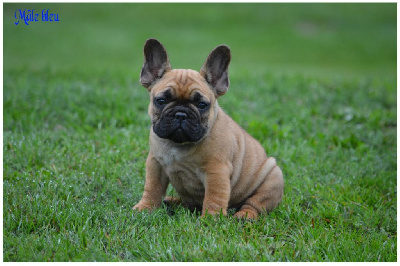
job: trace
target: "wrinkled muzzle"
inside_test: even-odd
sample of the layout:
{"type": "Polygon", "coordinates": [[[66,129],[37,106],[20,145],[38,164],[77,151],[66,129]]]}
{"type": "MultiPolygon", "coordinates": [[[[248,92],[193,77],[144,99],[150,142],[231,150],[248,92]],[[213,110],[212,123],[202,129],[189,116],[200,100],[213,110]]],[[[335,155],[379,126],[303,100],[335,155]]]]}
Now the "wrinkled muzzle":
{"type": "Polygon", "coordinates": [[[202,139],[207,130],[207,126],[203,126],[201,123],[200,113],[195,111],[189,107],[181,106],[174,106],[163,111],[159,119],[153,123],[153,130],[159,138],[169,139],[177,143],[196,142],[202,139]]]}

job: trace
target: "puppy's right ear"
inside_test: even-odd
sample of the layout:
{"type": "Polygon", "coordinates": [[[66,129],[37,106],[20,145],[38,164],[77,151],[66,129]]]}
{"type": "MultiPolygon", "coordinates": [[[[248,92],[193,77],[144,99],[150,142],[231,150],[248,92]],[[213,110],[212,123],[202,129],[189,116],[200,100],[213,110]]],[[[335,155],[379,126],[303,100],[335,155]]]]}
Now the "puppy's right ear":
{"type": "Polygon", "coordinates": [[[141,84],[150,91],[155,82],[162,77],[164,73],[171,70],[171,66],[169,62],[168,56],[164,47],[158,40],[154,39],[148,39],[144,46],[144,63],[141,71],[140,80],[141,84]]]}

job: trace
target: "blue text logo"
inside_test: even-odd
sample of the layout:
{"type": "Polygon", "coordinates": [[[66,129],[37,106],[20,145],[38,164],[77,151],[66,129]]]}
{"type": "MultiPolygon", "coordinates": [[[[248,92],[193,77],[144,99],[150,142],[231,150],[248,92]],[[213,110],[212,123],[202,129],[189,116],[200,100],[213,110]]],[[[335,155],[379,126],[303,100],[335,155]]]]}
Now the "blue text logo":
{"type": "Polygon", "coordinates": [[[50,9],[44,9],[40,12],[42,13],[35,12],[35,9],[28,9],[20,10],[22,9],[17,9],[14,14],[14,16],[16,20],[15,25],[18,25],[21,21],[27,25],[29,26],[29,23],[41,21],[44,22],[59,22],[59,14],[55,13],[50,13],[50,9]]]}

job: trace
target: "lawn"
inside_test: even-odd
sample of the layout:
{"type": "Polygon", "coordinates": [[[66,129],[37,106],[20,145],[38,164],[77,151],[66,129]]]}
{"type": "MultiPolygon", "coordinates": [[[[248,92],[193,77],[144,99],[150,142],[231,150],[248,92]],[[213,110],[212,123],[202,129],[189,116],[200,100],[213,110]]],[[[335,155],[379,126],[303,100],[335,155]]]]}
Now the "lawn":
{"type": "MultiPolygon", "coordinates": [[[[388,4],[3,4],[3,261],[374,261],[397,261],[397,194],[396,3],[388,4]],[[219,99],[220,105],[231,117],[260,142],[270,156],[275,156],[284,173],[285,189],[283,200],[276,210],[252,222],[239,222],[231,216],[204,219],[182,207],[171,209],[162,208],[151,213],[135,213],[130,208],[140,200],[143,191],[150,122],[147,112],[149,96],[138,80],[143,59],[142,50],[145,40],[151,37],[159,39],[166,47],[173,67],[199,69],[210,51],[218,44],[228,44],[233,52],[230,73],[231,87],[227,94],[219,99]],[[15,25],[14,10],[33,9],[39,13],[43,8],[59,14],[60,22],[37,22],[15,25]]],[[[167,194],[174,195],[174,190],[170,187],[167,194]]]]}

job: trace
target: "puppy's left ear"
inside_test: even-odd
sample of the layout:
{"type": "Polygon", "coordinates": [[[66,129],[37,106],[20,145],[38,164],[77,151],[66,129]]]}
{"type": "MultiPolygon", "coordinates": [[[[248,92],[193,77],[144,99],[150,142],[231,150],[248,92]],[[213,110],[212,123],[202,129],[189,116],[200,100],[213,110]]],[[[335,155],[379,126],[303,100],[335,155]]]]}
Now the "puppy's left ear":
{"type": "Polygon", "coordinates": [[[158,80],[164,75],[164,73],[171,70],[171,67],[167,53],[164,47],[158,40],[154,39],[148,39],[145,44],[144,49],[144,63],[141,71],[140,80],[141,84],[150,91],[152,86],[158,80]]]}
{"type": "Polygon", "coordinates": [[[200,70],[200,74],[204,77],[211,87],[217,97],[218,97],[226,93],[229,87],[228,67],[231,59],[231,55],[229,47],[225,45],[220,45],[213,50],[209,55],[206,61],[200,70]]]}

